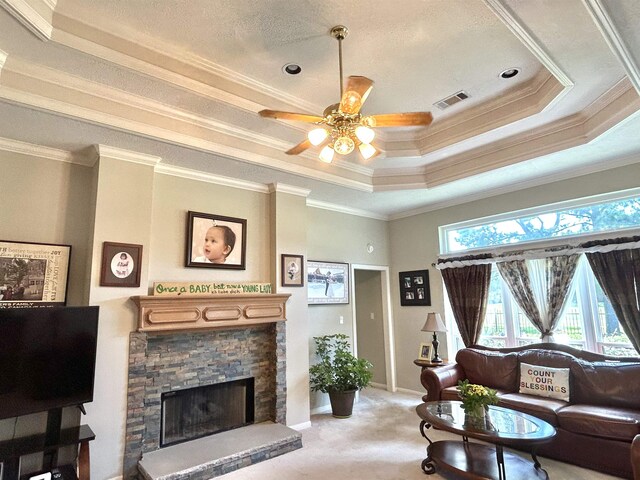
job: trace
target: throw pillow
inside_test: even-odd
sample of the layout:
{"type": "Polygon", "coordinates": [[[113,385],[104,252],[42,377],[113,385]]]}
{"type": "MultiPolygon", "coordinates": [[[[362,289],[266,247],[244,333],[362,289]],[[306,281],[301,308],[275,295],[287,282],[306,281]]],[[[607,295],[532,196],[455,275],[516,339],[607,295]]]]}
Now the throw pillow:
{"type": "Polygon", "coordinates": [[[569,402],[570,397],[569,380],[570,368],[556,368],[520,363],[520,384],[519,393],[552,398],[569,402]]]}

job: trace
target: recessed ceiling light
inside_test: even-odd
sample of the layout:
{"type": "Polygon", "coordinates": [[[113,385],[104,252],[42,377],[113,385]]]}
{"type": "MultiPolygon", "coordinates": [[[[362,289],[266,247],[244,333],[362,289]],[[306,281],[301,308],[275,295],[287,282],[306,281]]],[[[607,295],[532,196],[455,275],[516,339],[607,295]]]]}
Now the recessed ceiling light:
{"type": "Polygon", "coordinates": [[[504,70],[500,75],[501,78],[505,79],[509,79],[515,77],[521,71],[517,68],[509,68],[511,69],[504,70]]]}
{"type": "Polygon", "coordinates": [[[300,66],[296,64],[292,63],[287,63],[289,64],[284,65],[282,69],[284,73],[288,74],[289,75],[296,75],[300,74],[302,70],[300,66]]]}

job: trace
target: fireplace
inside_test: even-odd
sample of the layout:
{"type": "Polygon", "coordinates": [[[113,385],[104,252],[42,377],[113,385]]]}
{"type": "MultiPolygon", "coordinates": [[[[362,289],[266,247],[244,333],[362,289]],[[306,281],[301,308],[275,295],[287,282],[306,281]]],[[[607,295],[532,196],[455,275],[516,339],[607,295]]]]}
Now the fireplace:
{"type": "MultiPolygon", "coordinates": [[[[123,479],[128,480],[139,478],[138,463],[144,454],[165,452],[186,444],[187,437],[201,437],[198,442],[217,437],[203,432],[204,425],[196,427],[175,419],[182,415],[181,407],[163,405],[167,399],[177,396],[190,389],[234,382],[253,378],[253,386],[240,387],[252,400],[232,401],[245,407],[252,401],[253,419],[244,409],[240,409],[245,418],[228,423],[217,423],[220,428],[226,430],[245,424],[250,428],[269,421],[286,424],[286,348],[285,303],[289,294],[259,294],[253,295],[226,295],[179,297],[132,297],[139,307],[138,331],[131,333],[129,339],[129,373],[125,449],[123,465],[123,479]],[[169,417],[177,422],[168,429],[164,425],[169,417]],[[173,442],[182,444],[169,447],[173,442]]],[[[269,450],[262,456],[248,459],[231,457],[238,462],[237,468],[289,450],[277,444],[273,452],[269,450]]],[[[208,478],[215,476],[208,467],[201,471],[208,478]]],[[[301,442],[298,438],[294,448],[300,448],[301,442]]],[[[202,394],[207,402],[210,394],[202,394]]]]}
{"type": "Polygon", "coordinates": [[[164,447],[231,429],[252,424],[254,420],[254,377],[162,393],[161,400],[161,428],[160,447],[164,447]]]}

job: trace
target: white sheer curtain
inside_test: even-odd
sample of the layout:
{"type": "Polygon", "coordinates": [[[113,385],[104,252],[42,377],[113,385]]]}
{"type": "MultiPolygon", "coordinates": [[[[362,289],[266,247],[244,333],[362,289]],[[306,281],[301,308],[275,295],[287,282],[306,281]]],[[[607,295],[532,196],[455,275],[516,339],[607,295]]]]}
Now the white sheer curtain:
{"type": "Polygon", "coordinates": [[[507,284],[517,302],[532,323],[541,334],[541,342],[554,342],[553,333],[568,303],[567,301],[575,290],[574,276],[580,256],[576,255],[558,256],[541,259],[515,260],[498,263],[499,272],[507,284]]]}
{"type": "Polygon", "coordinates": [[[575,291],[575,273],[579,260],[580,255],[564,256],[544,259],[527,260],[529,275],[532,292],[543,328],[542,333],[542,342],[554,342],[554,332],[558,322],[568,307],[569,301],[575,291]]]}

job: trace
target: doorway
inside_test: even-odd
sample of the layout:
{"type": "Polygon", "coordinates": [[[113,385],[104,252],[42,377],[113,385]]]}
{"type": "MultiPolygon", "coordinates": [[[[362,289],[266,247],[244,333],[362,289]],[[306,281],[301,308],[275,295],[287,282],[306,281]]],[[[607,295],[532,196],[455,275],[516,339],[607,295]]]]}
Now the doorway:
{"type": "Polygon", "coordinates": [[[371,361],[373,365],[373,386],[395,392],[396,385],[395,358],[393,344],[393,326],[390,297],[389,273],[388,267],[365,265],[352,265],[353,330],[354,348],[355,355],[371,361]]]}

